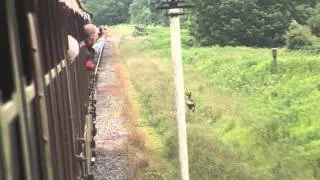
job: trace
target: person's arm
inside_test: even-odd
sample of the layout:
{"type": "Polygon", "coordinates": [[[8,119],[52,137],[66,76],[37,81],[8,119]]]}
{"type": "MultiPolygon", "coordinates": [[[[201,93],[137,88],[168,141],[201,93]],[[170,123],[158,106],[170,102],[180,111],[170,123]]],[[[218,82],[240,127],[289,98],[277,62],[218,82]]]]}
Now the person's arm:
{"type": "Polygon", "coordinates": [[[108,35],[108,31],[107,28],[103,28],[101,31],[102,35],[98,40],[93,46],[93,47],[95,50],[97,54],[99,54],[104,46],[105,42],[106,44],[106,39],[108,35]]]}
{"type": "Polygon", "coordinates": [[[99,54],[104,46],[104,45],[106,42],[106,40],[104,36],[103,36],[93,45],[93,49],[94,48],[96,53],[99,54]]]}

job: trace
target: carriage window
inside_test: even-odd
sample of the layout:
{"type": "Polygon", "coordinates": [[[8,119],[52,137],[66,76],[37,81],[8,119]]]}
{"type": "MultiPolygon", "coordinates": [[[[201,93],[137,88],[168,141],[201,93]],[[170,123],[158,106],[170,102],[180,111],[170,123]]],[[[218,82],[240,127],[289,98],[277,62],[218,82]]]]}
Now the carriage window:
{"type": "Polygon", "coordinates": [[[29,43],[30,41],[28,29],[28,25],[27,21],[26,12],[27,4],[25,4],[25,1],[17,0],[15,2],[15,6],[17,18],[18,31],[20,43],[21,53],[21,59],[24,77],[26,78],[26,83],[30,85],[31,79],[31,68],[30,70],[31,60],[32,54],[29,53],[33,51],[31,51],[29,43]]]}
{"type": "Polygon", "coordinates": [[[17,117],[12,123],[9,127],[10,141],[10,149],[12,154],[11,158],[12,166],[10,169],[15,172],[13,172],[14,178],[12,178],[18,180],[22,180],[24,179],[23,174],[24,174],[23,165],[23,161],[22,157],[23,157],[22,149],[23,151],[22,144],[20,129],[19,118],[17,117]]]}
{"type": "Polygon", "coordinates": [[[8,30],[6,25],[7,23],[7,18],[6,14],[5,3],[4,1],[0,1],[0,22],[3,22],[4,26],[0,26],[0,38],[2,41],[2,43],[0,43],[0,55],[2,64],[0,67],[1,76],[0,77],[0,101],[6,101],[10,99],[11,99],[12,92],[14,87],[12,70],[11,58],[10,53],[8,35],[8,30]]]}

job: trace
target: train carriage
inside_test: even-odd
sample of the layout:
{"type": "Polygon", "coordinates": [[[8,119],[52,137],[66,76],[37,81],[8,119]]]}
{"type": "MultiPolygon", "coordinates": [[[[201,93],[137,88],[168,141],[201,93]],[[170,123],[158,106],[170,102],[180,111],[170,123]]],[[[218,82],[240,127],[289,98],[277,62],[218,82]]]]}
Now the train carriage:
{"type": "Polygon", "coordinates": [[[84,71],[83,65],[76,60],[71,63],[67,63],[68,35],[72,35],[79,41],[83,39],[82,26],[91,21],[91,15],[85,11],[77,0],[2,0],[0,4],[0,17],[2,23],[0,27],[1,50],[0,52],[2,60],[0,82],[0,180],[57,180],[92,179],[91,166],[93,155],[92,149],[95,145],[93,138],[95,115],[95,85],[96,73],[88,73],[84,71]]]}

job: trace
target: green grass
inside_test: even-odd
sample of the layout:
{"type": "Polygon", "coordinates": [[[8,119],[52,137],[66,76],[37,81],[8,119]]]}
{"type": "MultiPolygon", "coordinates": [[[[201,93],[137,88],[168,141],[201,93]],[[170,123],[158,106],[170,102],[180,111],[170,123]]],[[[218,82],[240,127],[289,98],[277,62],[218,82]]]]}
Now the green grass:
{"type": "MultiPolygon", "coordinates": [[[[318,105],[320,101],[320,60],[316,55],[300,52],[289,52],[285,49],[279,49],[278,73],[271,73],[271,50],[245,47],[213,47],[207,48],[191,47],[187,31],[182,31],[183,53],[186,89],[192,91],[197,104],[196,119],[188,122],[188,133],[190,172],[191,179],[207,180],[216,179],[267,179],[290,179],[305,180],[320,179],[320,113],[318,105]]],[[[157,171],[165,179],[176,179],[178,172],[177,146],[174,125],[174,104],[170,54],[169,28],[155,27],[149,27],[150,36],[134,38],[130,37],[130,26],[121,26],[127,33],[121,45],[123,59],[131,74],[131,79],[139,96],[141,107],[140,113],[143,117],[144,125],[153,130],[150,147],[158,147],[162,149],[153,151],[163,160],[162,164],[164,168],[152,169],[152,165],[147,171],[157,171]]]]}

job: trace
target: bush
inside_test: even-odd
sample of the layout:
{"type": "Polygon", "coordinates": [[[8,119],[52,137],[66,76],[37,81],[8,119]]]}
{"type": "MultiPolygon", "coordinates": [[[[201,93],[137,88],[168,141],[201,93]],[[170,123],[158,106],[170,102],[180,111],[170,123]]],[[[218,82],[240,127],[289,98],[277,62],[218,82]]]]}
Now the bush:
{"type": "Polygon", "coordinates": [[[287,48],[291,50],[299,50],[303,49],[305,50],[309,49],[312,45],[313,37],[311,31],[311,30],[309,27],[298,24],[295,22],[293,22],[290,26],[285,36],[287,45],[287,48]]]}

